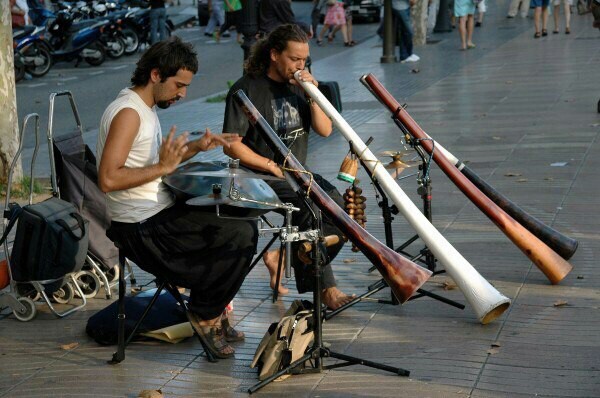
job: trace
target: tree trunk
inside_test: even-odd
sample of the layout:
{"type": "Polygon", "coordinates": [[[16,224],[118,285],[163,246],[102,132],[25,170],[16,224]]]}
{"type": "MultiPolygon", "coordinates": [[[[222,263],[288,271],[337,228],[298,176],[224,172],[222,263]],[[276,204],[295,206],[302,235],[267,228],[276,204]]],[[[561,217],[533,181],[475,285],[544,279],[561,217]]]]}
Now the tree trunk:
{"type": "Polygon", "coordinates": [[[417,0],[415,5],[412,7],[411,12],[414,34],[413,39],[413,43],[415,46],[424,45],[426,44],[427,26],[427,22],[428,0],[417,0]]]}
{"type": "MultiPolygon", "coordinates": [[[[12,38],[12,25],[9,1],[1,0],[0,3],[0,114],[0,183],[6,183],[10,165],[18,149],[19,137],[18,117],[16,103],[16,92],[14,70],[13,43],[12,38]]],[[[21,164],[18,162],[14,174],[14,181],[20,181],[22,174],[21,164]]]]}

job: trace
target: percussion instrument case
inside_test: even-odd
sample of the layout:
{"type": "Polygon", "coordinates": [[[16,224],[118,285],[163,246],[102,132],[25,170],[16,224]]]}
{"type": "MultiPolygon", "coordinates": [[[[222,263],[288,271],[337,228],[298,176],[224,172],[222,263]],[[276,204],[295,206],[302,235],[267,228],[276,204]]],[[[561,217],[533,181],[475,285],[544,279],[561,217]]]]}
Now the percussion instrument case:
{"type": "Polygon", "coordinates": [[[338,82],[336,81],[318,81],[318,88],[338,112],[342,113],[342,105],[341,94],[338,82]]]}
{"type": "MultiPolygon", "coordinates": [[[[279,322],[272,323],[259,344],[252,362],[250,368],[259,367],[259,380],[264,380],[302,357],[313,342],[314,338],[313,318],[312,303],[304,300],[295,300],[279,322]]],[[[281,380],[285,377],[281,375],[281,380]]]]}
{"type": "Polygon", "coordinates": [[[58,279],[69,273],[78,272],[83,266],[88,248],[88,221],[83,219],[72,204],[55,197],[53,197],[42,202],[22,207],[16,204],[10,204],[10,221],[0,242],[1,244],[16,221],[18,223],[10,259],[11,269],[14,280],[25,282],[58,279]]]}
{"type": "MultiPolygon", "coordinates": [[[[142,334],[151,331],[183,323],[188,321],[185,311],[170,293],[162,291],[141,324],[133,338],[134,341],[147,340],[142,334]]],[[[112,345],[118,343],[118,323],[114,321],[118,318],[118,302],[115,301],[89,318],[86,327],[86,333],[98,343],[102,345],[112,345]]],[[[157,290],[155,288],[140,293],[135,296],[125,296],[124,301],[126,317],[125,322],[125,335],[129,336],[135,325],[142,316],[157,290]]],[[[188,296],[182,295],[183,300],[189,301],[188,296]]]]}

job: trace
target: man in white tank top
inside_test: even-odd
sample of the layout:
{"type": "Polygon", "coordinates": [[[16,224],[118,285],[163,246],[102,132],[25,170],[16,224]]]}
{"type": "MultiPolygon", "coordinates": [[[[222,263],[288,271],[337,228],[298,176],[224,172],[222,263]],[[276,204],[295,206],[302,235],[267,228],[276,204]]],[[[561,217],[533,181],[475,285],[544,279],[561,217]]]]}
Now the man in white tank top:
{"type": "Polygon", "coordinates": [[[102,117],[97,145],[99,187],[105,193],[112,219],[107,235],[141,268],[176,285],[190,288],[190,305],[192,325],[210,351],[220,359],[233,356],[233,348],[227,344],[226,338],[239,339],[242,334],[225,325],[225,332],[221,326],[221,314],[240,288],[256,249],[258,235],[255,223],[250,221],[220,219],[212,212],[177,201],[162,182],[161,177],[174,171],[180,163],[203,151],[241,140],[236,134],[212,134],[208,129],[202,138],[189,142],[187,131],[175,138],[175,126],[171,127],[166,139],[163,138],[155,107],[166,108],[184,97],[198,66],[197,56],[192,46],[175,37],[152,45],[141,57],[131,79],[133,86],[122,90],[116,99],[107,108],[102,117]]]}

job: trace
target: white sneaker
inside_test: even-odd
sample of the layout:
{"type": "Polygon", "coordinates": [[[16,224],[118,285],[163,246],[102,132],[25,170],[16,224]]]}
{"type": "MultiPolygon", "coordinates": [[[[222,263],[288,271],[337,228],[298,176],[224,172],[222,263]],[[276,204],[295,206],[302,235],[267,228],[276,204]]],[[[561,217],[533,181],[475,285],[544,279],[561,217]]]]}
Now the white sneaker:
{"type": "Polygon", "coordinates": [[[412,54],[403,61],[408,62],[416,62],[420,60],[420,57],[415,54],[412,54]]]}

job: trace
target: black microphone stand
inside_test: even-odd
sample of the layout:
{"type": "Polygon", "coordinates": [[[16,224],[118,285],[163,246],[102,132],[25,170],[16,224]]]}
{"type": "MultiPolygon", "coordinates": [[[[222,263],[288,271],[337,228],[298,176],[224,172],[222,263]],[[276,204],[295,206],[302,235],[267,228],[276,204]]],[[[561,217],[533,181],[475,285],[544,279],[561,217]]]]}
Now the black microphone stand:
{"type": "MultiPolygon", "coordinates": [[[[384,232],[387,246],[399,253],[409,257],[411,261],[418,261],[424,263],[431,272],[435,275],[446,272],[444,270],[436,271],[436,260],[432,252],[426,247],[420,250],[418,254],[414,256],[408,253],[404,250],[420,237],[416,234],[398,247],[394,249],[392,226],[393,217],[392,214],[398,214],[398,210],[395,205],[390,206],[387,196],[376,178],[366,166],[360,156],[358,156],[363,168],[371,180],[374,187],[381,197],[381,201],[378,204],[382,211],[384,227],[384,232]]],[[[429,177],[429,167],[431,159],[428,159],[420,150],[415,147],[422,161],[420,168],[423,174],[418,180],[419,184],[418,192],[421,196],[423,203],[424,214],[431,223],[431,181],[429,177]]],[[[373,284],[369,285],[366,292],[358,296],[351,301],[335,310],[326,313],[325,319],[328,320],[350,307],[389,286],[383,278],[373,284]]],[[[416,294],[410,297],[408,301],[423,297],[428,297],[462,310],[466,306],[455,301],[434,293],[420,287],[416,294]]],[[[396,305],[400,304],[392,292],[390,300],[377,299],[372,301],[384,304],[396,305]]],[[[371,136],[366,143],[367,147],[372,142],[373,138],[371,136]]],[[[351,151],[355,153],[351,141],[350,146],[351,151]]],[[[377,268],[372,267],[368,270],[371,272],[377,268]]],[[[418,145],[413,143],[411,141],[411,145],[418,145]]]]}
{"type": "Polygon", "coordinates": [[[321,255],[320,247],[324,242],[321,225],[321,211],[312,207],[304,195],[303,197],[313,219],[313,230],[306,233],[316,232],[312,243],[314,288],[313,295],[313,317],[314,339],[313,344],[301,358],[271,376],[248,389],[248,393],[252,394],[281,376],[287,374],[297,374],[320,373],[327,370],[354,365],[361,365],[394,373],[400,376],[410,376],[410,371],[404,369],[366,360],[332,351],[323,344],[322,329],[323,320],[325,320],[321,296],[322,288],[322,269],[326,262],[326,257],[321,255]],[[333,358],[345,361],[325,366],[322,359],[327,357],[333,358]],[[304,366],[308,360],[312,366],[304,366]]]}

